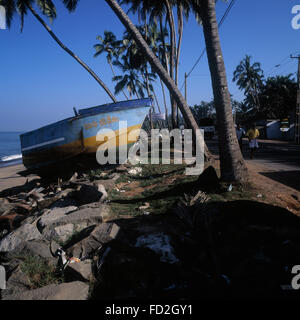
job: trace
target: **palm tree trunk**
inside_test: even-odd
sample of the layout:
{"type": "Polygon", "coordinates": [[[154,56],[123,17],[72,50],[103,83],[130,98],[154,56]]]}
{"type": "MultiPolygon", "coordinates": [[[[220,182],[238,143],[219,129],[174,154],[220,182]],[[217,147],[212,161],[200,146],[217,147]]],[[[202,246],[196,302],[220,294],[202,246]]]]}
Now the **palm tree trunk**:
{"type": "MultiPolygon", "coordinates": [[[[174,72],[175,52],[176,47],[175,42],[176,37],[175,32],[175,25],[174,18],[171,6],[169,0],[164,1],[166,4],[167,14],[170,31],[170,44],[171,48],[170,57],[170,76],[173,80],[174,78],[174,72]]],[[[171,93],[170,97],[171,103],[172,118],[172,122],[173,128],[177,128],[177,106],[175,102],[174,98],[171,93]]]]}
{"type": "Polygon", "coordinates": [[[169,65],[167,53],[165,39],[164,33],[164,29],[163,25],[162,16],[160,16],[160,29],[162,41],[163,48],[165,61],[165,66],[166,70],[168,73],[169,75],[169,65]]]}
{"type": "Polygon", "coordinates": [[[167,127],[168,129],[170,128],[169,124],[168,115],[168,111],[166,101],[166,99],[164,85],[161,79],[160,80],[161,85],[163,96],[164,106],[165,110],[165,114],[167,123],[167,127]]]}
{"type": "Polygon", "coordinates": [[[221,178],[225,181],[229,181],[243,183],[248,179],[248,175],[246,166],[239,147],[233,122],[232,109],[230,96],[228,88],[225,66],[220,43],[218,28],[218,24],[216,19],[215,4],[215,0],[203,0],[199,11],[202,21],[204,33],[211,76],[215,103],[217,115],[217,119],[219,143],[221,174],[221,178]]]}
{"type": "Polygon", "coordinates": [[[85,70],[89,72],[92,77],[98,82],[110,97],[111,98],[113,102],[117,102],[117,100],[102,80],[95,74],[93,70],[89,67],[77,56],[59,40],[48,25],[45,22],[38,14],[31,5],[28,1],[25,1],[26,6],[27,6],[36,19],[40,22],[50,35],[58,44],[58,45],[76,60],[85,70]]]}
{"type": "Polygon", "coordinates": [[[178,32],[179,36],[178,37],[178,42],[176,58],[175,71],[175,82],[177,86],[178,84],[178,71],[180,55],[181,50],[181,46],[183,35],[183,9],[181,5],[180,4],[177,10],[178,10],[178,32]]]}
{"type": "MultiPolygon", "coordinates": [[[[178,73],[180,56],[181,50],[181,46],[183,35],[183,10],[182,5],[179,4],[178,9],[177,7],[178,23],[178,43],[176,55],[175,70],[175,82],[178,87],[178,73]]],[[[180,113],[177,107],[177,122],[179,126],[180,113]]]]}
{"type": "MultiPolygon", "coordinates": [[[[189,128],[193,130],[194,136],[194,140],[197,133],[198,126],[192,114],[190,109],[187,105],[185,100],[178,88],[165,69],[151,49],[147,44],[138,30],[126,14],[119,5],[116,0],[105,0],[115,13],[126,28],[132,35],[134,39],[139,46],[144,55],[147,59],[153,68],[165,84],[168,89],[173,96],[182,113],[185,120],[189,128]]],[[[213,160],[213,157],[208,150],[207,146],[205,144],[205,157],[207,161],[213,160]]]]}

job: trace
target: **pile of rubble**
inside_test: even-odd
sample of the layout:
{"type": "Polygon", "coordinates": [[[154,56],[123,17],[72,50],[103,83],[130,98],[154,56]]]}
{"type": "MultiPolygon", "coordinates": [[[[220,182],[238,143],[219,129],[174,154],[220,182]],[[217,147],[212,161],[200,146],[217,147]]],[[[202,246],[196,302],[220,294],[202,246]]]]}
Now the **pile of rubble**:
{"type": "Polygon", "coordinates": [[[215,202],[210,198],[209,191],[220,187],[214,170],[210,167],[196,180],[181,180],[178,171],[157,174],[156,180],[146,175],[143,180],[143,169],[139,167],[121,166],[92,175],[75,173],[72,178],[64,181],[60,179],[55,183],[35,180],[21,187],[5,190],[0,193],[0,264],[5,267],[7,281],[5,290],[1,290],[1,298],[7,300],[29,300],[42,299],[59,300],[151,298],[193,298],[249,296],[253,297],[273,295],[280,297],[287,293],[282,288],[291,282],[290,270],[300,252],[300,219],[283,209],[252,201],[215,202]],[[154,202],[169,196],[177,200],[163,214],[153,214],[154,202]],[[134,201],[134,190],[137,198],[136,211],[118,215],[112,208],[115,201],[119,201],[119,208],[134,201]],[[146,193],[140,192],[139,183],[147,189],[146,193]]]}

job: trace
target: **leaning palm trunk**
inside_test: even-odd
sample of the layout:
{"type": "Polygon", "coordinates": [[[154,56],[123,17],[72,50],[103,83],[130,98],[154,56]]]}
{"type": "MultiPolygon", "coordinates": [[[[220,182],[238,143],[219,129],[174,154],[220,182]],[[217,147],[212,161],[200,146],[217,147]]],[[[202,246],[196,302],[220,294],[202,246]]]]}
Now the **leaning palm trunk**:
{"type": "Polygon", "coordinates": [[[90,68],[77,56],[59,40],[48,25],[45,22],[38,14],[27,0],[25,3],[31,12],[34,16],[43,26],[48,32],[53,39],[57,42],[59,46],[75,59],[85,70],[89,72],[94,79],[98,82],[110,97],[111,98],[113,102],[117,102],[117,100],[108,88],[104,83],[94,72],[91,68],[90,68]]]}
{"type": "MultiPolygon", "coordinates": [[[[144,55],[151,65],[156,72],[165,84],[173,96],[183,115],[188,127],[192,129],[195,137],[196,137],[198,126],[193,116],[189,107],[188,107],[184,98],[181,94],[178,88],[165,69],[151,49],[147,44],[142,36],[138,30],[126,14],[119,5],[116,0],[105,0],[115,13],[128,31],[130,31],[134,39],[139,46],[144,55]]],[[[205,156],[207,161],[214,159],[205,145],[205,156]]]]}
{"type": "Polygon", "coordinates": [[[208,59],[212,82],[217,118],[221,173],[221,178],[225,181],[232,181],[240,183],[244,183],[248,179],[248,175],[246,166],[239,147],[233,121],[231,101],[229,93],[225,68],[220,42],[218,28],[218,24],[216,19],[215,4],[215,0],[202,0],[199,12],[202,20],[208,59]]]}

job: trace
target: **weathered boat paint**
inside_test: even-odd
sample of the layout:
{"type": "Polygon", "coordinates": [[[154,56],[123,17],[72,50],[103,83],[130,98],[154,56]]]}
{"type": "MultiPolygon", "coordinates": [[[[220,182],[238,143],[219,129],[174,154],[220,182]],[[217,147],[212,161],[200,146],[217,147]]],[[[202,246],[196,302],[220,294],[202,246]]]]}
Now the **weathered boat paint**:
{"type": "Polygon", "coordinates": [[[132,145],[135,141],[126,139],[121,139],[121,135],[128,134],[133,130],[140,129],[146,116],[148,113],[152,103],[152,99],[140,99],[127,101],[84,109],[78,111],[78,116],[71,117],[29,132],[25,133],[20,136],[23,159],[24,166],[28,169],[36,169],[69,159],[82,154],[94,155],[98,147],[105,141],[97,141],[97,135],[101,129],[109,129],[115,132],[117,138],[116,145],[118,148],[122,144],[132,145]],[[119,125],[122,121],[126,121],[128,125],[120,131],[119,125]]]}

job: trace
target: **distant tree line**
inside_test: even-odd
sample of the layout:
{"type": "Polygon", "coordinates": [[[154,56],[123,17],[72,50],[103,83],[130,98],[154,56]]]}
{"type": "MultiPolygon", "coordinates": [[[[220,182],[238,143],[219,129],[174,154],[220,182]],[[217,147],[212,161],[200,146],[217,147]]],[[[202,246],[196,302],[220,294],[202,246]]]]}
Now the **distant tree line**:
{"type": "Polygon", "coordinates": [[[280,119],[287,118],[290,114],[295,109],[297,97],[297,82],[293,74],[283,75],[279,75],[265,78],[259,62],[251,63],[251,56],[247,55],[246,56],[237,67],[233,75],[233,79],[237,84],[240,90],[244,92],[245,98],[242,102],[236,105],[236,114],[240,121],[246,121],[250,118],[259,118],[280,119]]]}

